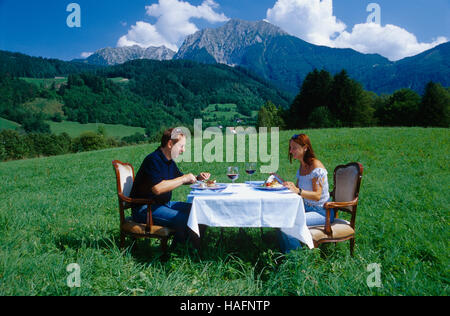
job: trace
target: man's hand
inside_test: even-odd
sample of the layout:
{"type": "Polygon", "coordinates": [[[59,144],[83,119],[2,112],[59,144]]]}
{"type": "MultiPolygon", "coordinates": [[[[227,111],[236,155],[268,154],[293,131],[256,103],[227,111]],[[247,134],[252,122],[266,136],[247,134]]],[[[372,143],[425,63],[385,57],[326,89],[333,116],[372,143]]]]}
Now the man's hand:
{"type": "Polygon", "coordinates": [[[203,172],[201,173],[197,176],[197,180],[201,181],[208,180],[210,177],[211,175],[212,174],[203,172]]]}
{"type": "Polygon", "coordinates": [[[193,184],[193,183],[197,182],[197,180],[195,176],[191,173],[189,174],[187,174],[183,175],[183,184],[193,184]]]}

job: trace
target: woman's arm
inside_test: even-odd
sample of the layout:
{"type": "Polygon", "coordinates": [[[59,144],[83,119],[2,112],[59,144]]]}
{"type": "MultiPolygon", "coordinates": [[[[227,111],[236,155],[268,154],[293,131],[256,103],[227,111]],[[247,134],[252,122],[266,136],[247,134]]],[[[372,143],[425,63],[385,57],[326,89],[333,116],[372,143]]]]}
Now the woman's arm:
{"type": "MultiPolygon", "coordinates": [[[[315,201],[319,201],[321,197],[322,193],[322,187],[319,182],[318,179],[314,178],[313,180],[312,178],[312,183],[313,191],[310,191],[302,190],[301,196],[306,199],[315,201]]],[[[293,192],[297,194],[301,191],[298,187],[298,181],[297,179],[297,184],[295,185],[291,182],[285,182],[283,185],[290,189],[293,192]]]]}

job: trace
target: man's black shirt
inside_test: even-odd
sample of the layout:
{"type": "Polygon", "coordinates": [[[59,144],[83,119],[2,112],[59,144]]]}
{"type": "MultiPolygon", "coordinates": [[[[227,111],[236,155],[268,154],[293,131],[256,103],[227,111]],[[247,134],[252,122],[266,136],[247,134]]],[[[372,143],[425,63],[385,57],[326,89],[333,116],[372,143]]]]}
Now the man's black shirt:
{"type": "Polygon", "coordinates": [[[165,180],[171,180],[179,177],[183,175],[178,168],[176,164],[173,160],[168,160],[159,147],[157,150],[147,156],[144,160],[138,172],[135,177],[134,183],[130,195],[131,198],[144,198],[146,199],[153,198],[157,204],[166,204],[171,200],[172,192],[170,192],[157,196],[152,192],[152,188],[156,185],[165,180]]]}

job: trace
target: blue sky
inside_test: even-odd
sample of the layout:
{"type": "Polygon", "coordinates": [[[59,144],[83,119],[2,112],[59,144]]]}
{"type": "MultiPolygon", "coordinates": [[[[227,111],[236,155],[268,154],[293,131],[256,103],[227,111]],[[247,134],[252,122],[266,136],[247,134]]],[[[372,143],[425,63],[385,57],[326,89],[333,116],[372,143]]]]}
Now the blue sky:
{"type": "MultiPolygon", "coordinates": [[[[435,0],[431,1],[421,0],[333,0],[333,15],[338,22],[330,22],[330,28],[318,35],[314,34],[315,24],[307,25],[291,23],[293,18],[302,10],[300,6],[289,14],[268,18],[268,9],[275,9],[276,0],[215,0],[215,6],[211,0],[206,0],[217,16],[209,19],[192,17],[187,20],[200,29],[206,27],[214,27],[222,25],[219,15],[253,21],[267,19],[271,22],[278,25],[290,33],[315,44],[339,47],[358,47],[359,51],[372,50],[386,56],[399,49],[391,46],[394,41],[412,41],[407,35],[412,33],[417,39],[414,48],[400,54],[406,55],[428,47],[440,37],[440,43],[450,40],[450,0],[435,0]],[[361,28],[352,32],[354,24],[364,24],[369,14],[365,9],[370,2],[377,2],[381,8],[381,28],[377,29],[361,28]],[[390,42],[373,44],[364,38],[364,32],[384,38],[383,34],[397,32],[399,37],[390,42]],[[348,32],[337,41],[332,40],[328,41],[328,33],[334,30],[344,31],[348,32]],[[388,24],[395,25],[394,29],[383,28],[388,24]],[[359,41],[364,42],[362,47],[359,41]],[[319,36],[325,36],[325,40],[319,36]]],[[[80,57],[83,52],[91,52],[104,47],[116,47],[120,38],[128,35],[127,42],[134,36],[129,31],[139,21],[150,27],[158,22],[158,17],[146,14],[146,6],[158,4],[160,0],[39,0],[0,0],[0,50],[16,51],[31,55],[69,60],[80,57]],[[81,28],[69,28],[65,22],[70,12],[66,12],[66,6],[73,1],[81,6],[81,28]]],[[[312,3],[320,0],[278,0],[280,5],[284,2],[312,3]]],[[[204,0],[184,0],[194,7],[200,6],[204,0]]],[[[162,33],[167,41],[167,34],[160,28],[167,24],[161,23],[158,36],[162,33]]],[[[315,10],[311,5],[310,13],[315,10]]],[[[177,46],[181,45],[178,38],[177,46]]],[[[398,58],[394,54],[392,59],[398,58]]]]}

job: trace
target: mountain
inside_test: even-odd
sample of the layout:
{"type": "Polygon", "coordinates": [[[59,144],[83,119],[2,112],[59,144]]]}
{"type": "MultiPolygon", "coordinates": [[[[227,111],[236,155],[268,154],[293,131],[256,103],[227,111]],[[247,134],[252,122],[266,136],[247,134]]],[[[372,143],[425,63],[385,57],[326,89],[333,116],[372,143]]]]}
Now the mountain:
{"type": "Polygon", "coordinates": [[[376,54],[364,54],[351,49],[340,49],[314,45],[288,34],[279,28],[265,21],[251,22],[235,19],[218,28],[201,30],[187,38],[173,59],[187,59],[205,63],[224,63],[230,65],[239,65],[274,83],[277,87],[293,93],[297,93],[301,84],[308,73],[315,69],[323,69],[335,74],[345,68],[351,77],[361,82],[366,89],[379,93],[391,93],[400,88],[409,87],[422,94],[425,84],[431,80],[440,82],[444,86],[449,86],[448,66],[449,54],[448,43],[424,53],[392,63],[386,58],[376,54]]]}
{"type": "Polygon", "coordinates": [[[271,39],[278,36],[284,36],[288,34],[279,28],[271,24],[264,21],[252,22],[236,19],[232,19],[223,26],[215,29],[211,29],[207,28],[187,37],[178,52],[173,59],[186,59],[210,63],[221,63],[229,65],[238,65],[242,63],[242,59],[249,47],[259,44],[264,45],[271,39]]]}
{"type": "Polygon", "coordinates": [[[143,48],[137,45],[128,47],[106,48],[98,50],[93,54],[84,60],[77,60],[88,64],[95,65],[109,66],[112,65],[122,64],[130,60],[143,59],[160,60],[158,61],[167,60],[171,60],[175,54],[175,52],[169,49],[164,46],[143,48]]]}
{"type": "Polygon", "coordinates": [[[424,91],[425,87],[429,81],[437,82],[446,87],[450,87],[450,42],[447,42],[415,56],[411,57],[405,58],[389,65],[375,67],[372,71],[367,74],[366,87],[370,90],[375,91],[388,92],[404,88],[409,88],[416,91],[421,95],[424,91]]]}

